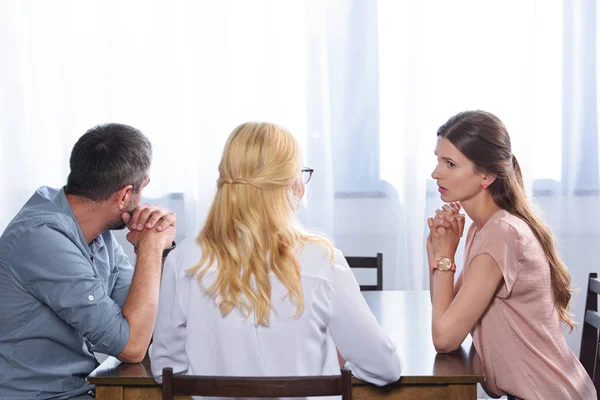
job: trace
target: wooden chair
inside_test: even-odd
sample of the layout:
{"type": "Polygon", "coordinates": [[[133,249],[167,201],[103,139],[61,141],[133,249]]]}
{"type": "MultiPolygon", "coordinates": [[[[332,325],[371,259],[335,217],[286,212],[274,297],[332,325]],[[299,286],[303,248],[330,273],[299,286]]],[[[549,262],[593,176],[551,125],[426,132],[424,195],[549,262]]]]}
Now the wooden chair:
{"type": "Polygon", "coordinates": [[[580,361],[591,378],[600,396],[600,365],[598,364],[599,354],[599,345],[600,315],[598,312],[598,296],[600,293],[600,281],[597,276],[597,273],[590,273],[589,276],[583,328],[580,355],[580,361]]]}
{"type": "Polygon", "coordinates": [[[345,257],[350,267],[350,268],[371,269],[376,269],[377,273],[377,280],[376,285],[360,285],[360,290],[365,291],[382,290],[382,257],[383,259],[382,253],[377,253],[376,257],[345,257]]]}
{"type": "Polygon", "coordinates": [[[287,397],[337,396],[341,394],[343,400],[352,400],[351,370],[341,369],[341,376],[311,376],[289,377],[233,377],[211,376],[179,375],[174,376],[172,368],[163,368],[162,400],[173,400],[175,396],[199,396],[222,397],[245,397],[262,398],[287,397]]]}

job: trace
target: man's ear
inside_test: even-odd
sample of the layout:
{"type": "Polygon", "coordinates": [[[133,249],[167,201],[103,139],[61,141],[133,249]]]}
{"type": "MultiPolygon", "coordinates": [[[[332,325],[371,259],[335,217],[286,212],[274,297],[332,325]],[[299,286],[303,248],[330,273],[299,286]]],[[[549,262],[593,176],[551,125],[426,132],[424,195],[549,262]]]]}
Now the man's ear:
{"type": "Polygon", "coordinates": [[[121,211],[125,208],[125,205],[129,204],[133,195],[133,186],[130,184],[123,187],[114,193],[112,197],[117,204],[118,209],[121,211]]]}

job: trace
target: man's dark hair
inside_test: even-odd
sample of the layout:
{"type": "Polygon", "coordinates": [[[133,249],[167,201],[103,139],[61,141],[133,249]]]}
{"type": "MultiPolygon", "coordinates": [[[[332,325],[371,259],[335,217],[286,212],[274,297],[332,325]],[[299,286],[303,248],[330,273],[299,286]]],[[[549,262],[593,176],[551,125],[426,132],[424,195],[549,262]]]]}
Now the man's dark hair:
{"type": "Polygon", "coordinates": [[[68,177],[65,193],[84,197],[94,201],[104,201],[117,191],[126,185],[131,184],[134,192],[138,192],[150,168],[152,155],[152,149],[150,141],[137,129],[127,125],[114,123],[109,123],[96,126],[90,129],[77,141],[72,150],[70,158],[70,173],[68,177]]]}

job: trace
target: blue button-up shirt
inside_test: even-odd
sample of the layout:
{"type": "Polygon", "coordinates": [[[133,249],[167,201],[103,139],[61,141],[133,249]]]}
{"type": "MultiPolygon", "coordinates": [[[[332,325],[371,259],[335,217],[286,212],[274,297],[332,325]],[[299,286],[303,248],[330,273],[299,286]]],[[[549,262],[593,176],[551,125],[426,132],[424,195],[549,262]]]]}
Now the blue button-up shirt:
{"type": "Polygon", "coordinates": [[[86,376],[98,365],[92,352],[100,352],[115,356],[123,350],[129,338],[129,325],[121,312],[133,275],[133,269],[120,245],[110,231],[104,232],[87,244],[63,190],[40,187],[7,227],[0,238],[0,399],[67,399],[84,393],[93,387],[85,383],[86,376]]]}

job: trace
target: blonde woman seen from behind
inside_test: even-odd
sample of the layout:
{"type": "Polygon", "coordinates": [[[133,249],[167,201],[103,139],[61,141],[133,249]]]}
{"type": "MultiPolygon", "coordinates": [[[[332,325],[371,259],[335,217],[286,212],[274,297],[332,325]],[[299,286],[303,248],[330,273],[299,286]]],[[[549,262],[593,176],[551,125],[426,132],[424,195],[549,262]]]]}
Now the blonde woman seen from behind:
{"type": "Polygon", "coordinates": [[[336,347],[356,377],[382,386],[400,378],[401,362],[394,345],[378,324],[360,293],[358,285],[342,253],[325,238],[307,233],[297,221],[295,215],[313,170],[302,169],[300,149],[294,137],[284,128],[268,123],[245,123],[235,129],[227,141],[219,167],[218,189],[203,228],[196,240],[187,240],[171,253],[165,262],[154,339],[150,352],[153,374],[159,380],[163,367],[173,367],[174,372],[193,375],[253,376],[339,375],[339,366],[336,347]]]}

